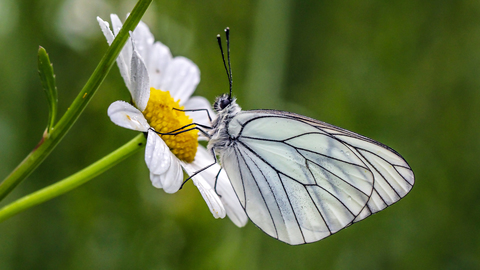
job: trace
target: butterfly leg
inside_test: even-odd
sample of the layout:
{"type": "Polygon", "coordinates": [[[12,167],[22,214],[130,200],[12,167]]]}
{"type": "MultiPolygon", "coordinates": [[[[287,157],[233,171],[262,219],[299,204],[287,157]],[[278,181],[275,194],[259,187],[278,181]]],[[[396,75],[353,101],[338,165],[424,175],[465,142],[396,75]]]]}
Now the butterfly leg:
{"type": "Polygon", "coordinates": [[[201,127],[204,128],[211,128],[211,127],[200,125],[192,123],[192,124],[187,125],[176,130],[169,132],[164,133],[156,131],[152,128],[151,129],[151,130],[160,135],[176,135],[193,130],[197,130],[201,132],[202,134],[208,138],[210,138],[210,136],[207,132],[200,128],[201,127]],[[185,130],[184,128],[192,125],[196,125],[200,126],[200,127],[196,127],[190,128],[185,130]]]}
{"type": "Polygon", "coordinates": [[[175,110],[185,112],[193,112],[204,111],[206,112],[208,117],[210,121],[211,123],[212,121],[212,119],[209,113],[208,109],[199,109],[183,110],[175,108],[172,109],[175,110]]]}
{"type": "Polygon", "coordinates": [[[217,186],[218,178],[223,168],[221,166],[215,178],[214,190],[218,197],[219,195],[220,199],[222,197],[217,191],[217,186]]]}
{"type": "MultiPolygon", "coordinates": [[[[217,163],[217,160],[215,155],[214,158],[214,162],[211,164],[197,171],[193,174],[188,177],[182,184],[180,188],[181,189],[182,189],[184,184],[193,177],[198,174],[209,168],[217,163]]],[[[215,183],[215,188],[216,186],[216,181],[215,183]]],[[[218,178],[218,175],[217,176],[218,178]]],[[[216,192],[216,189],[215,190],[216,192]]],[[[217,194],[218,196],[218,193],[217,194]]]]}

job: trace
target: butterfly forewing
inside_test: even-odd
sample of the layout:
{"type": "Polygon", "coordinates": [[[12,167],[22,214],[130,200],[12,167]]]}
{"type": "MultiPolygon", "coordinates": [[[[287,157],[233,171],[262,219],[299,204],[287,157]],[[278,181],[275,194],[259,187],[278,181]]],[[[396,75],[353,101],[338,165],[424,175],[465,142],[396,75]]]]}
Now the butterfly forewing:
{"type": "Polygon", "coordinates": [[[291,113],[275,111],[261,110],[257,111],[241,111],[227,124],[228,134],[234,139],[234,143],[221,153],[221,162],[241,203],[250,219],[265,232],[273,237],[290,244],[299,244],[317,241],[330,235],[390,205],[406,195],[413,185],[413,173],[403,158],[393,150],[375,141],[352,132],[309,118],[291,113]]]}

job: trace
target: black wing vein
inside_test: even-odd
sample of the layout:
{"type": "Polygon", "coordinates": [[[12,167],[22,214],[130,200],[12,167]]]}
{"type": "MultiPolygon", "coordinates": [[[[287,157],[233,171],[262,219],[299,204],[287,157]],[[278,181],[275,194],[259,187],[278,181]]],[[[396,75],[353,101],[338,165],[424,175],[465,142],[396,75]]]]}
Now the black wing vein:
{"type": "MultiPolygon", "coordinates": [[[[274,227],[277,237],[278,239],[278,231],[276,227],[276,224],[269,207],[267,202],[265,199],[256,179],[255,178],[253,173],[247,163],[243,154],[240,153],[241,156],[245,163],[245,164],[253,178],[253,180],[256,184],[258,190],[261,195],[266,207],[268,211],[274,227]]],[[[253,164],[258,168],[265,180],[274,197],[275,197],[275,194],[272,189],[269,182],[267,180],[263,173],[253,159],[249,157],[253,164]]],[[[246,210],[247,205],[247,200],[245,200],[245,204],[244,209],[246,210]]],[[[279,204],[278,206],[278,201],[275,199],[277,206],[280,210],[279,204]]],[[[284,216],[283,218],[283,213],[280,212],[282,215],[283,220],[285,221],[284,216]]]]}

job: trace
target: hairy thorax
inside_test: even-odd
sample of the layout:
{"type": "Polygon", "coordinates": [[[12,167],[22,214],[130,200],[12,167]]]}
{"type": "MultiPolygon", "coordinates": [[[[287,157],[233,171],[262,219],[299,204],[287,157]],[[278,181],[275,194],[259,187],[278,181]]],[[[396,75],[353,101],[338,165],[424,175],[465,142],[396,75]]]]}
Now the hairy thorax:
{"type": "Polygon", "coordinates": [[[210,137],[211,135],[208,145],[208,150],[214,149],[216,154],[221,155],[224,150],[228,147],[235,143],[235,138],[230,135],[228,131],[228,125],[230,121],[234,118],[236,114],[240,112],[241,110],[240,106],[233,99],[231,103],[226,107],[218,112],[218,117],[214,120],[212,124],[212,128],[209,133],[210,137]]]}

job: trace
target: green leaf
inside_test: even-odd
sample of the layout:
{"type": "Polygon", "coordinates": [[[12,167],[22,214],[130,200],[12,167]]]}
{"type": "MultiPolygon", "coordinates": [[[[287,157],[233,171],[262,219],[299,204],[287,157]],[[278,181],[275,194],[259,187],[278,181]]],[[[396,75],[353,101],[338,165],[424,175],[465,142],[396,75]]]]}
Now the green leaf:
{"type": "Polygon", "coordinates": [[[58,96],[57,90],[55,82],[55,77],[52,65],[45,49],[40,46],[38,52],[38,68],[39,74],[41,81],[42,86],[46,94],[49,108],[49,117],[47,127],[47,134],[49,134],[54,125],[55,120],[57,112],[57,108],[58,96]]]}

